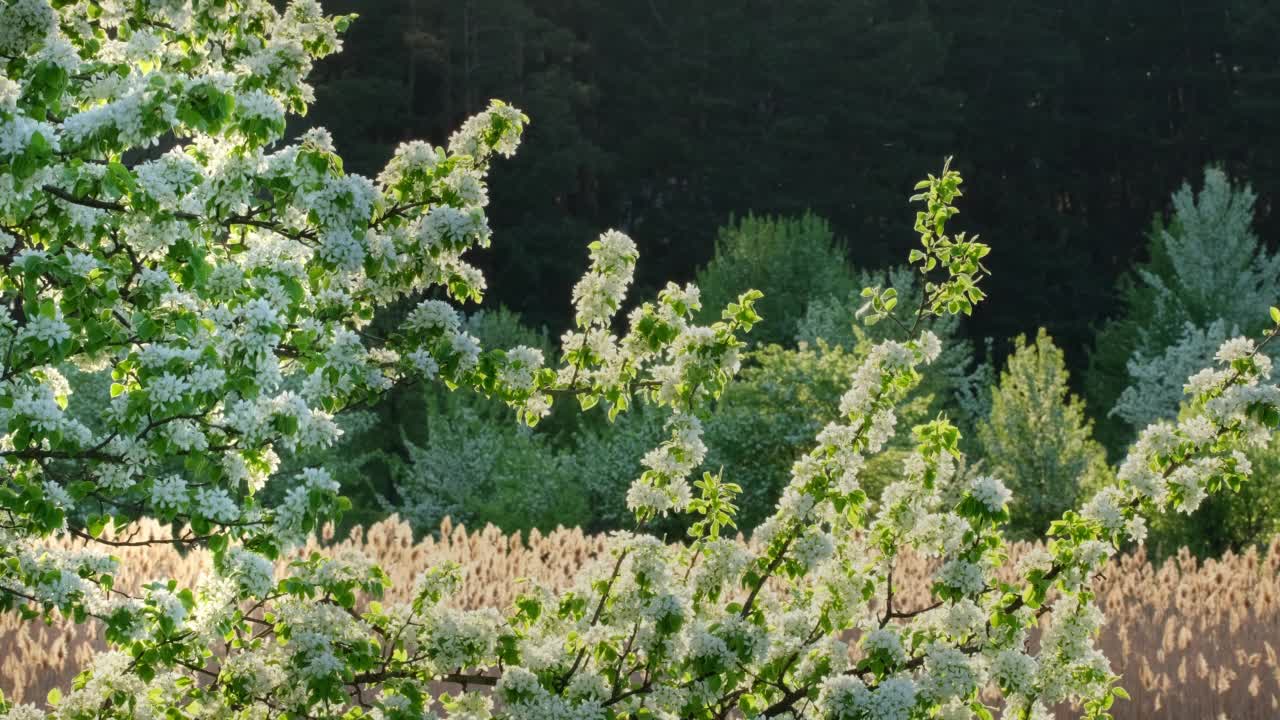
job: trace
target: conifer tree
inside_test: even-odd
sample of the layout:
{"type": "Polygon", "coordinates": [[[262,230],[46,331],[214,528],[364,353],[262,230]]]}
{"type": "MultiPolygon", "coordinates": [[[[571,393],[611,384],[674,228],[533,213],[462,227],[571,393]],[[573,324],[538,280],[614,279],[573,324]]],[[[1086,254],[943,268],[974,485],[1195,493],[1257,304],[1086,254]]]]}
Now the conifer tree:
{"type": "Polygon", "coordinates": [[[1016,340],[1015,348],[992,394],[990,416],[978,424],[977,432],[988,471],[1006,480],[1018,499],[1011,507],[1011,530],[1026,537],[1043,532],[1065,510],[1074,506],[1087,490],[1100,488],[1108,474],[1103,447],[1092,438],[1092,423],[1086,416],[1084,402],[1069,391],[1064,356],[1043,328],[1030,344],[1024,336],[1016,340]]]}

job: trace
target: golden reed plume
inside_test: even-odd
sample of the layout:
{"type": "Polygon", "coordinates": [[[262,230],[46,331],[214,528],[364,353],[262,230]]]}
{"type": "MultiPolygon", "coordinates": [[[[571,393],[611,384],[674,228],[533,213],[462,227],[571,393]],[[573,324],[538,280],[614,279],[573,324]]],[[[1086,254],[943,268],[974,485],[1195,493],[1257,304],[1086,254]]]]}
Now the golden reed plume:
{"type": "MultiPolygon", "coordinates": [[[[1186,550],[1157,568],[1139,554],[1120,555],[1108,565],[1098,600],[1108,619],[1099,642],[1133,699],[1112,708],[1117,720],[1275,720],[1280,711],[1280,538],[1266,549],[1199,562],[1186,550]]],[[[354,532],[343,541],[314,541],[300,552],[361,552],[382,566],[395,582],[389,599],[404,599],[419,571],[449,559],[465,567],[466,581],[455,603],[467,607],[508,607],[521,589],[518,578],[534,578],[554,588],[568,587],[577,571],[603,551],[603,537],[563,528],[544,534],[534,531],[526,538],[489,526],[475,533],[445,520],[437,537],[415,542],[409,525],[393,517],[354,532]]],[[[52,687],[65,686],[103,645],[93,624],[21,622],[14,613],[0,615],[0,690],[17,701],[41,702],[52,687]]],[[[174,577],[182,586],[194,586],[211,565],[205,552],[179,553],[167,545],[116,548],[116,555],[134,576],[116,580],[119,587],[132,589],[155,578],[174,577]]],[[[898,564],[899,596],[910,606],[926,605],[933,564],[904,552],[898,564]]],[[[1035,545],[1015,544],[1010,547],[1010,568],[1035,545]]],[[[168,529],[147,523],[142,531],[154,539],[167,537],[168,529]]],[[[1064,708],[1060,717],[1073,716],[1064,708]]]]}

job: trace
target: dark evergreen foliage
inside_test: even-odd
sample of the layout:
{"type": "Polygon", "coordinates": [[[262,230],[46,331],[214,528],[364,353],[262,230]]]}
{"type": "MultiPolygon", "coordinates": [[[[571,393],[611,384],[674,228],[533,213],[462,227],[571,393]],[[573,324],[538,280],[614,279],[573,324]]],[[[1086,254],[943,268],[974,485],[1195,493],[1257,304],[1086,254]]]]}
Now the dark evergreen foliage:
{"type": "Polygon", "coordinates": [[[334,11],[359,11],[342,53],[320,73],[315,121],[329,126],[355,170],[373,171],[402,139],[424,136],[443,143],[446,130],[496,96],[520,105],[533,119],[524,154],[495,173],[493,222],[504,251],[490,276],[502,302],[555,330],[568,319],[549,315],[542,288],[570,286],[580,265],[579,248],[599,227],[621,224],[642,247],[641,284],[689,276],[712,255],[717,229],[734,213],[799,214],[808,209],[829,220],[857,267],[888,266],[914,240],[903,217],[913,175],[954,152],[974,185],[989,190],[965,207],[974,227],[996,245],[990,292],[1016,301],[974,319],[971,334],[1006,338],[1045,325],[1060,342],[1075,377],[1082,377],[1093,328],[1116,310],[1116,277],[1145,255],[1144,230],[1175,188],[1211,161],[1250,181],[1260,194],[1258,228],[1264,239],[1278,236],[1273,203],[1280,186],[1280,70],[1273,47],[1280,6],[1260,0],[1166,3],[1149,0],[1087,0],[1075,3],[960,2],[652,0],[602,3],[571,0],[363,0],[331,3],[334,11]]]}

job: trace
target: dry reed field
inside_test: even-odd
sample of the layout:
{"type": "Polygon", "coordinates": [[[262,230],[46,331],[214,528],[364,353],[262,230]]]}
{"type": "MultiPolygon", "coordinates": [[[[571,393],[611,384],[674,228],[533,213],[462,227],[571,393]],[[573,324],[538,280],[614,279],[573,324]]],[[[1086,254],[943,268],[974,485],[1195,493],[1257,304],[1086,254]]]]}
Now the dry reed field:
{"type": "MultiPolygon", "coordinates": [[[[1114,707],[1117,720],[1275,720],[1280,714],[1280,544],[1278,539],[1264,552],[1251,551],[1201,563],[1185,553],[1157,567],[1137,555],[1120,556],[1106,569],[1099,600],[1109,619],[1100,641],[1133,698],[1114,707]]],[[[422,568],[450,559],[466,568],[467,578],[459,605],[507,607],[519,590],[518,577],[535,578],[555,586],[567,586],[578,569],[603,550],[603,539],[573,529],[533,534],[525,541],[490,526],[476,533],[445,522],[440,537],[415,543],[408,525],[392,518],[355,532],[349,539],[323,547],[324,552],[362,551],[382,565],[395,581],[396,593],[405,593],[422,568]]],[[[14,615],[0,615],[0,687],[10,698],[39,702],[53,686],[65,685],[100,645],[91,627],[19,621],[14,615]]],[[[160,577],[173,577],[185,585],[193,585],[210,564],[204,552],[183,557],[167,546],[118,548],[117,555],[134,576],[120,581],[133,587],[160,577]]],[[[900,565],[900,597],[909,603],[926,599],[930,565],[918,559],[904,558],[900,565]]],[[[1009,553],[1014,560],[1033,546],[1016,544],[1009,553]]],[[[145,531],[162,538],[164,530],[151,526],[145,531]]]]}

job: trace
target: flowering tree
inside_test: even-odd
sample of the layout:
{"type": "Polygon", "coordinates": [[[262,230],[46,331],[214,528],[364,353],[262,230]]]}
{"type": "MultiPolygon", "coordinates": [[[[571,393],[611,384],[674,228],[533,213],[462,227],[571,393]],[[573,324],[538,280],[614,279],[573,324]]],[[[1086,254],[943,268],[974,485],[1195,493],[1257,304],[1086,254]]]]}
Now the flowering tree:
{"type": "MultiPolygon", "coordinates": [[[[1102,716],[1120,689],[1092,641],[1101,619],[1090,590],[1093,575],[1120,542],[1143,535],[1142,511],[1194,508],[1207,492],[1242,481],[1250,472],[1236,448],[1280,420],[1280,389],[1264,384],[1271,366],[1248,339],[1231,340],[1218,352],[1222,365],[1190,379],[1192,414],[1148,429],[1119,470],[1122,482],[1054,524],[1048,550],[1026,561],[1018,584],[996,582],[1009,492],[996,479],[957,480],[958,433],[943,417],[913,429],[916,448],[877,504],[859,488],[859,468],[895,431],[894,407],[941,349],[925,320],[973,309],[988,246],[946,230],[961,179],[950,169],[919,184],[921,248],[911,258],[924,280],[915,318],[868,355],[841,401],[841,419],[823,429],[750,549],[720,534],[734,522],[736,486],[708,473],[689,484],[705,453],[698,416],[737,372],[740,335],[758,320],[748,291],[711,326],[696,326],[697,289],[672,285],[630,313],[625,334],[612,332],[637,258],[634,243],[615,231],[589,245],[590,269],[573,290],[576,328],[563,337],[565,366],[554,370],[532,349],[484,350],[463,330],[453,303],[479,300],[485,281],[462,255],[487,243],[485,174],[491,157],[515,151],[526,117],[500,102],[467,121],[443,149],[416,142],[402,146],[375,181],[346,173],[323,130],[281,146],[286,114],[303,112],[312,94],[304,81],[314,59],[336,51],[347,17],[327,17],[309,0],[277,10],[267,2],[4,0],[0,7],[0,222],[3,226],[0,541],[0,609],[33,618],[59,616],[102,625],[109,648],[47,707],[0,705],[9,720],[44,717],[453,718],[990,717],[977,690],[995,684],[1011,717],[1044,717],[1048,705],[1078,699],[1090,716],[1102,716]],[[501,397],[531,424],[560,396],[622,413],[638,398],[669,410],[668,438],[649,454],[627,497],[640,528],[664,513],[692,513],[692,543],[672,546],[638,532],[615,535],[610,554],[565,593],[533,587],[510,608],[461,611],[446,602],[463,578],[459,567],[425,568],[409,604],[380,604],[388,576],[360,559],[300,558],[277,578],[271,561],[345,507],[336,482],[319,467],[289,478],[282,503],[265,507],[257,492],[278,466],[276,451],[325,446],[337,435],[333,414],[368,403],[403,383],[429,381],[501,397]],[[216,571],[194,588],[158,580],[134,595],[116,588],[111,545],[153,542],[130,534],[131,523],[145,515],[174,523],[177,543],[210,550],[216,571]],[[940,558],[931,606],[903,607],[894,600],[894,558],[907,546],[940,558]],[[376,309],[396,299],[431,294],[386,338],[366,330],[376,309]],[[57,366],[111,369],[98,397],[73,397],[57,366]],[[82,538],[89,549],[58,552],[47,541],[62,534],[82,538]],[[1028,633],[1052,606],[1037,652],[1028,650],[1028,633]]],[[[884,318],[898,298],[873,287],[867,317],[884,318]]]]}

